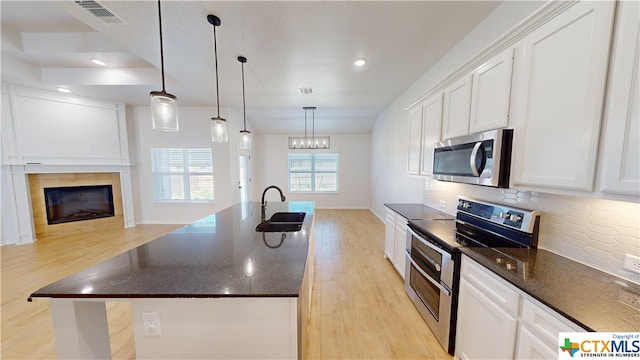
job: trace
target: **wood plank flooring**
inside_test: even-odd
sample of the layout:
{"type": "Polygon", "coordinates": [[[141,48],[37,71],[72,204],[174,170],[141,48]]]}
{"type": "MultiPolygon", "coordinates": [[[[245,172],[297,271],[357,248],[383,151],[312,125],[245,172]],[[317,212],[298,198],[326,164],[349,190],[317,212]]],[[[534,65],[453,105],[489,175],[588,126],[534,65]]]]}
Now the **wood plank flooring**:
{"type": "MultiPolygon", "coordinates": [[[[316,210],[316,262],[307,359],[452,359],[440,346],[404,292],[402,280],[389,261],[383,258],[384,240],[384,226],[369,210],[316,210]]],[[[32,245],[6,246],[1,248],[1,338],[0,359],[55,359],[54,339],[47,300],[25,301],[30,293],[45,285],[149,241],[178,227],[177,225],[140,225],[133,228],[98,232],[89,237],[85,235],[43,239],[32,245]]],[[[108,302],[107,307],[113,359],[135,359],[130,304],[122,302],[108,302]]]]}

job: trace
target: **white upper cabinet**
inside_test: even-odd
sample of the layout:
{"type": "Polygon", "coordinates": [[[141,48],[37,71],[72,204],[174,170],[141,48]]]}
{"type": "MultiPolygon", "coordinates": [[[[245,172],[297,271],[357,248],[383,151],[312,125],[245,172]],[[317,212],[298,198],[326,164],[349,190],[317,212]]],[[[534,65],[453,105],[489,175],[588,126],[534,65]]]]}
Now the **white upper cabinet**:
{"type": "Polygon", "coordinates": [[[443,93],[439,93],[436,95],[426,100],[423,104],[422,142],[422,151],[420,175],[432,175],[433,169],[434,144],[440,141],[443,107],[443,93]]]}
{"type": "Polygon", "coordinates": [[[455,137],[467,135],[469,132],[469,122],[471,102],[471,88],[472,80],[471,73],[446,88],[444,92],[444,100],[443,125],[442,139],[449,139],[455,137]]]}
{"type": "Polygon", "coordinates": [[[511,84],[513,64],[513,56],[514,52],[513,48],[510,48],[479,67],[472,72],[472,80],[471,109],[470,115],[469,133],[476,133],[508,126],[511,89],[511,84]]]}
{"type": "Polygon", "coordinates": [[[541,187],[551,189],[591,191],[593,187],[597,154],[613,16],[616,1],[584,1],[572,6],[532,32],[523,39],[523,58],[521,64],[517,56],[515,66],[519,74],[519,86],[515,86],[511,96],[517,97],[518,115],[512,114],[510,126],[515,122],[512,177],[513,184],[518,187],[541,187]]]}
{"type": "Polygon", "coordinates": [[[421,138],[422,132],[422,105],[418,104],[413,108],[409,110],[408,119],[409,147],[408,155],[407,174],[416,175],[420,174],[421,157],[421,146],[422,142],[421,138]]]}
{"type": "Polygon", "coordinates": [[[640,191],[640,129],[639,125],[640,85],[640,35],[640,3],[636,1],[624,1],[619,3],[619,9],[611,60],[609,83],[607,94],[604,122],[602,167],[601,176],[601,191],[605,192],[632,195],[638,195],[640,191]]]}

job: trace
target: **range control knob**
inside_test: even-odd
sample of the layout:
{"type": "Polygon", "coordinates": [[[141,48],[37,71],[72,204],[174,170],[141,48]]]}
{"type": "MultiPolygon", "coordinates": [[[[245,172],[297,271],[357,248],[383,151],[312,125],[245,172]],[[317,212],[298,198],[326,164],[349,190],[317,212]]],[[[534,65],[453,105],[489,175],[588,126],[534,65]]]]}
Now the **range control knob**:
{"type": "Polygon", "coordinates": [[[509,219],[514,222],[520,222],[522,219],[522,217],[518,215],[514,214],[510,216],[509,219]]]}
{"type": "Polygon", "coordinates": [[[501,218],[509,218],[510,216],[510,214],[506,211],[504,211],[500,213],[499,216],[501,218]]]}
{"type": "Polygon", "coordinates": [[[464,209],[467,209],[471,207],[471,204],[469,202],[461,201],[460,203],[460,207],[464,209]]]}

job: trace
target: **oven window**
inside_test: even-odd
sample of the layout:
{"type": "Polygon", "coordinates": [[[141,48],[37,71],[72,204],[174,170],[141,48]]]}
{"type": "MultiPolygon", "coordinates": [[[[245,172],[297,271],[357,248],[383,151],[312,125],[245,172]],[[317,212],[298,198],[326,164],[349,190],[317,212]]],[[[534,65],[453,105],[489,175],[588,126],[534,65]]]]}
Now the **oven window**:
{"type": "Polygon", "coordinates": [[[442,265],[442,254],[428,246],[424,244],[418,239],[412,235],[411,250],[411,256],[420,266],[425,272],[429,274],[438,281],[440,281],[440,270],[436,269],[436,264],[440,266],[442,265]]]}
{"type": "Polygon", "coordinates": [[[413,265],[410,266],[410,284],[418,296],[436,320],[439,321],[440,288],[439,289],[426,279],[417,271],[413,265]]]}

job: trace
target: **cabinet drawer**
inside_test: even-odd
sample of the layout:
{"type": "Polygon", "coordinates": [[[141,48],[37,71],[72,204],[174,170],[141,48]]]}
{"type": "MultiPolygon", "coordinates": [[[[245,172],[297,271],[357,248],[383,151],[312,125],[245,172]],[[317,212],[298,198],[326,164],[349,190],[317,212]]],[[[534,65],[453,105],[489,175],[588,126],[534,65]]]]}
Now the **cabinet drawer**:
{"type": "Polygon", "coordinates": [[[461,274],[468,282],[472,284],[503,309],[510,314],[517,317],[520,305],[520,295],[513,287],[509,285],[503,280],[480,265],[465,257],[463,257],[461,268],[461,274]]]}
{"type": "Polygon", "coordinates": [[[395,218],[396,214],[393,210],[386,208],[385,216],[392,221],[395,222],[395,218]]]}
{"type": "Polygon", "coordinates": [[[544,308],[530,300],[525,298],[523,305],[522,321],[535,335],[546,343],[551,346],[556,346],[558,341],[558,333],[563,332],[586,331],[577,325],[549,308],[544,308]]]}

